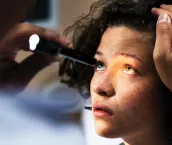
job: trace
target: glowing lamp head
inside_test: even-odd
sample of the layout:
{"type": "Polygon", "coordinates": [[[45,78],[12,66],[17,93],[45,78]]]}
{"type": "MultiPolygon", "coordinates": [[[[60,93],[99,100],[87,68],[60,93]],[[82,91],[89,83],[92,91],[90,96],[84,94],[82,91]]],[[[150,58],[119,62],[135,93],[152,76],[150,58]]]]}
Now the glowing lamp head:
{"type": "Polygon", "coordinates": [[[33,51],[35,50],[40,40],[39,36],[36,34],[34,34],[30,36],[29,41],[29,49],[33,51]]]}

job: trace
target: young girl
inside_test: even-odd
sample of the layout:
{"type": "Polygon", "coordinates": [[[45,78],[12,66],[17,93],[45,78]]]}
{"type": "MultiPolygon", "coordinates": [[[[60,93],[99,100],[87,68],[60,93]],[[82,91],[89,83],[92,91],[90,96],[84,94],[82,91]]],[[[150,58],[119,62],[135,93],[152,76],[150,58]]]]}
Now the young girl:
{"type": "MultiPolygon", "coordinates": [[[[73,25],[66,30],[66,34],[73,31],[73,47],[77,50],[95,57],[98,62],[94,69],[65,59],[61,63],[60,75],[63,76],[62,80],[71,86],[77,87],[85,95],[90,95],[84,91],[90,92],[96,132],[101,136],[108,138],[116,138],[121,137],[124,141],[125,145],[171,145],[172,142],[170,130],[172,132],[170,119],[172,115],[172,113],[170,109],[171,93],[165,86],[160,78],[154,63],[153,55],[153,51],[155,44],[157,18],[152,15],[151,10],[154,6],[159,6],[161,2],[157,1],[145,2],[141,0],[100,0],[92,5],[90,12],[88,15],[81,18],[73,25]]],[[[166,14],[162,20],[166,18],[169,23],[172,20],[166,14]]]]}

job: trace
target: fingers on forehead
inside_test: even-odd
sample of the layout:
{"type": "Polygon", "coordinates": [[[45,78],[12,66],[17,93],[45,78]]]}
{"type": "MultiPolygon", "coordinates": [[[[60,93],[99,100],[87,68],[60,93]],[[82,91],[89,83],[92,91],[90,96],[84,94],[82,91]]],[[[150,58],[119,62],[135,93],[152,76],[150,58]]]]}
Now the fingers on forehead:
{"type": "Polygon", "coordinates": [[[166,14],[170,16],[172,20],[172,6],[171,4],[169,7],[168,5],[168,9],[162,8],[153,8],[152,11],[153,15],[157,16],[157,17],[161,15],[162,14],[166,14]],[[169,10],[170,8],[171,10],[169,10]]]}

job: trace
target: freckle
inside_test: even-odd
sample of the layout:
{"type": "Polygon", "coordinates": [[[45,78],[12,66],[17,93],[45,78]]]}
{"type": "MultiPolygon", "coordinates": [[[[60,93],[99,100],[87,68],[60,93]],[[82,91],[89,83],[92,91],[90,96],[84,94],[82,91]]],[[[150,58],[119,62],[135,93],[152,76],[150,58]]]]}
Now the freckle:
{"type": "Polygon", "coordinates": [[[139,124],[138,122],[137,126],[141,125],[139,124]]]}

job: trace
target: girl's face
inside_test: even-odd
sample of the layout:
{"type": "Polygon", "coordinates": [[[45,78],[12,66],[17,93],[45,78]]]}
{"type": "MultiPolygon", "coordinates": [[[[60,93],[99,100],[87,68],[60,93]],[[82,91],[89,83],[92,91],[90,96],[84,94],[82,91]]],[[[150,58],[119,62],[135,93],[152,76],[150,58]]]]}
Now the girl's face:
{"type": "Polygon", "coordinates": [[[160,79],[159,79],[154,66],[153,57],[153,46],[149,43],[148,36],[152,36],[148,33],[144,33],[124,27],[113,27],[107,29],[103,35],[95,57],[99,61],[99,65],[96,66],[94,75],[91,82],[91,96],[93,108],[93,112],[95,123],[96,132],[100,135],[106,137],[112,138],[119,137],[126,137],[130,135],[134,135],[140,133],[151,130],[159,125],[160,115],[160,104],[159,106],[162,85],[160,79]]]}

